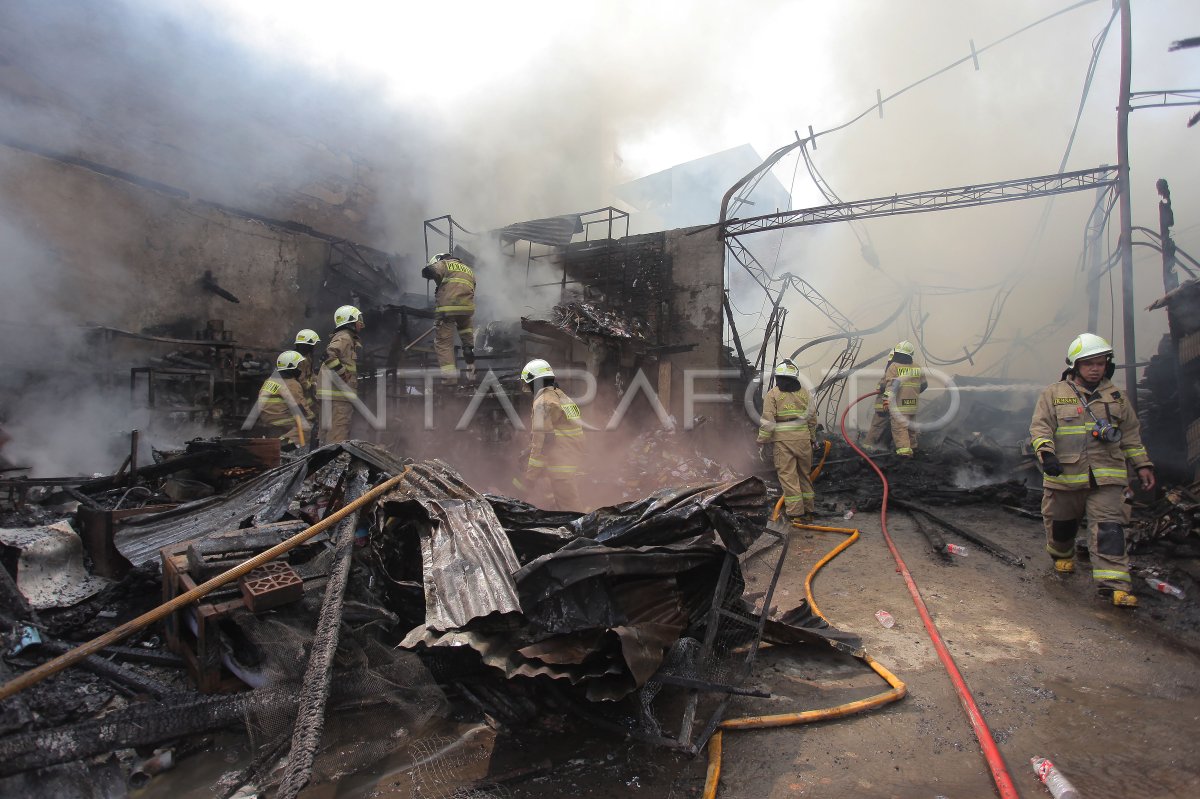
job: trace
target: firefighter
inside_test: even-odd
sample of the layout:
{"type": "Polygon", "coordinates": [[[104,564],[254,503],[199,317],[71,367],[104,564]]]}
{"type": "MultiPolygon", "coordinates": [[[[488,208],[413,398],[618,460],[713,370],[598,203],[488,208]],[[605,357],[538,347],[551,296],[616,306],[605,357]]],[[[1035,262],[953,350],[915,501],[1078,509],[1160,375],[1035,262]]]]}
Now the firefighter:
{"type": "Polygon", "coordinates": [[[1124,529],[1127,518],[1123,494],[1128,483],[1127,465],[1135,469],[1143,489],[1150,490],[1156,483],[1153,465],[1141,440],[1138,419],[1123,394],[1109,381],[1115,370],[1111,345],[1097,334],[1081,333],[1068,347],[1065,370],[1060,380],[1043,390],[1036,403],[1030,426],[1031,445],[1044,473],[1042,511],[1048,551],[1059,575],[1069,575],[1075,571],[1074,550],[1080,519],[1088,518],[1088,541],[1093,577],[1100,594],[1119,607],[1137,607],[1137,598],[1133,595],[1124,529]]]}
{"type": "Polygon", "coordinates": [[[534,396],[531,415],[531,445],[526,468],[523,477],[514,479],[513,484],[522,491],[532,491],[544,478],[548,480],[556,510],[581,510],[577,479],[579,467],[583,459],[583,430],[579,406],[555,384],[554,373],[549,363],[541,359],[534,359],[527,363],[521,373],[521,379],[534,396]]]}
{"type": "Polygon", "coordinates": [[[768,443],[773,444],[773,462],[781,487],[785,504],[785,513],[792,522],[811,522],[815,509],[815,495],[810,477],[817,422],[811,395],[800,383],[798,367],[789,359],[783,359],[775,368],[776,385],[769,390],[764,399],[761,424],[757,437],[760,460],[766,460],[765,448],[768,443]]]}
{"type": "Polygon", "coordinates": [[[318,378],[317,396],[323,404],[321,416],[325,430],[322,443],[333,443],[348,440],[353,412],[353,400],[357,399],[357,356],[361,344],[358,333],[366,326],[362,313],[356,306],[345,305],[338,308],[334,313],[335,330],[326,348],[325,355],[318,378]]]}
{"type": "Polygon", "coordinates": [[[305,444],[305,431],[311,429],[314,415],[299,378],[304,355],[294,350],[281,352],[277,359],[275,373],[265,380],[258,394],[258,425],[267,431],[267,435],[278,435],[284,450],[292,449],[305,444]]]}
{"type": "Polygon", "coordinates": [[[422,270],[422,276],[436,282],[435,301],[436,327],[434,347],[444,385],[456,383],[458,375],[454,347],[454,335],[456,328],[462,344],[463,361],[469,366],[475,363],[473,322],[476,281],[473,269],[449,254],[443,253],[434,256],[422,270]]]}
{"type": "Polygon", "coordinates": [[[889,433],[895,453],[900,457],[911,458],[917,448],[917,432],[912,423],[919,408],[919,395],[929,387],[921,367],[914,364],[915,346],[906,340],[897,343],[893,349],[883,376],[877,387],[877,396],[874,407],[875,412],[865,443],[867,451],[882,451],[889,433]]]}
{"type": "Polygon", "coordinates": [[[303,359],[300,366],[298,379],[306,397],[315,408],[316,391],[315,387],[317,370],[314,365],[315,357],[315,347],[320,342],[320,338],[316,331],[309,329],[302,329],[296,335],[293,348],[302,355],[303,359]]]}

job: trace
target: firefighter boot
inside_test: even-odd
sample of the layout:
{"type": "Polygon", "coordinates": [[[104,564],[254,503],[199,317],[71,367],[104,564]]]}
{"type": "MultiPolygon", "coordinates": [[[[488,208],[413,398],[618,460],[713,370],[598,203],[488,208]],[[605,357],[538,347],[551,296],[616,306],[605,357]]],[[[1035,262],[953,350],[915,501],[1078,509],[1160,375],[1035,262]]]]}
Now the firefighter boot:
{"type": "Polygon", "coordinates": [[[1117,607],[1123,607],[1134,608],[1138,606],[1138,601],[1136,596],[1129,592],[1117,589],[1119,590],[1113,590],[1111,597],[1112,604],[1117,607]]]}
{"type": "Polygon", "coordinates": [[[1074,559],[1054,559],[1054,567],[1057,574],[1062,575],[1068,575],[1074,573],[1075,569],[1074,559]]]}

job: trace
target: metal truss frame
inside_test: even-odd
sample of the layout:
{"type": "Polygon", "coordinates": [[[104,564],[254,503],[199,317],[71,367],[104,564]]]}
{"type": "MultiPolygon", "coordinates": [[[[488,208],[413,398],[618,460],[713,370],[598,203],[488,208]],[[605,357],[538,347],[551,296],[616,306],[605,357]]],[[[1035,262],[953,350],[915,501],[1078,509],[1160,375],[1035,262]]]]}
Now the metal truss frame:
{"type": "Polygon", "coordinates": [[[720,234],[726,240],[749,234],[788,228],[879,217],[901,215],[979,206],[1083,191],[1117,183],[1118,168],[1114,166],[1103,166],[1098,168],[1057,174],[911,193],[829,205],[742,219],[728,220],[722,224],[720,234]]]}

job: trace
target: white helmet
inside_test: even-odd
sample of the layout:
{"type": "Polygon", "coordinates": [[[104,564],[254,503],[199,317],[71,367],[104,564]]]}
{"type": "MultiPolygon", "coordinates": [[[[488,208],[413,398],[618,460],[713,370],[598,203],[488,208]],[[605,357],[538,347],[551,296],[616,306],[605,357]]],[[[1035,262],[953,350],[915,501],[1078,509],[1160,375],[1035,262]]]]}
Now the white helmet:
{"type": "Polygon", "coordinates": [[[335,327],[340,327],[346,324],[362,320],[362,313],[357,307],[350,305],[345,305],[340,307],[335,311],[334,318],[335,327]]]}
{"type": "Polygon", "coordinates": [[[298,345],[306,344],[309,345],[314,345],[320,342],[320,338],[317,332],[311,329],[301,329],[296,335],[294,343],[298,345]]]}
{"type": "Polygon", "coordinates": [[[799,370],[795,363],[790,359],[784,359],[777,364],[774,370],[774,376],[781,377],[798,378],[799,370]]]}
{"type": "Polygon", "coordinates": [[[915,356],[915,347],[911,341],[904,340],[897,343],[893,349],[892,355],[901,354],[911,356],[915,356]]]}
{"type": "Polygon", "coordinates": [[[1066,358],[1066,364],[1073,368],[1078,360],[1105,354],[1111,356],[1113,352],[1111,345],[1104,339],[1098,335],[1090,333],[1083,333],[1076,337],[1069,345],[1066,358]]]}
{"type": "Polygon", "coordinates": [[[276,368],[281,371],[298,369],[304,358],[302,354],[294,350],[289,350],[281,353],[278,357],[276,363],[276,368]]]}
{"type": "Polygon", "coordinates": [[[442,260],[450,258],[450,254],[446,253],[435,254],[429,261],[427,265],[432,266],[442,260]]]}
{"type": "Polygon", "coordinates": [[[549,363],[542,359],[534,359],[527,363],[522,370],[521,374],[521,378],[527,385],[537,379],[549,377],[554,377],[554,373],[549,363]]]}

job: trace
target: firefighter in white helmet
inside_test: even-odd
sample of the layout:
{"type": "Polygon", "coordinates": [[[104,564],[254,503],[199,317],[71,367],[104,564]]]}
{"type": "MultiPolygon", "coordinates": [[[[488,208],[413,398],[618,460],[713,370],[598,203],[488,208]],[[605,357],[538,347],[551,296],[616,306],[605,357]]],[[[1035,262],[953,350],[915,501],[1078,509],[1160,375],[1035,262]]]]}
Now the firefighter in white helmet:
{"type": "Polygon", "coordinates": [[[362,347],[358,334],[365,326],[362,312],[355,306],[345,305],[338,308],[334,313],[335,331],[326,347],[325,356],[318,378],[317,395],[322,404],[321,414],[323,430],[322,443],[328,444],[348,440],[353,413],[352,401],[356,399],[358,350],[362,347]]]}
{"type": "Polygon", "coordinates": [[[472,268],[458,259],[444,252],[433,256],[422,270],[422,276],[436,282],[435,301],[436,327],[434,348],[444,383],[454,383],[458,376],[454,344],[454,338],[456,329],[461,342],[464,361],[469,367],[475,363],[474,348],[473,315],[475,310],[476,277],[472,268]]]}
{"type": "Polygon", "coordinates": [[[584,434],[579,406],[556,385],[553,370],[547,360],[535,359],[527,363],[521,373],[521,379],[534,395],[531,416],[531,445],[524,475],[513,480],[514,486],[527,494],[533,491],[543,479],[548,481],[555,509],[577,511],[582,509],[578,487],[578,473],[583,461],[584,434]]]}
{"type": "Polygon", "coordinates": [[[802,386],[799,380],[799,368],[789,359],[784,359],[777,364],[774,371],[776,385],[769,390],[764,398],[762,416],[757,438],[760,460],[767,460],[766,447],[771,443],[773,450],[773,462],[783,495],[787,517],[794,522],[811,522],[815,509],[815,495],[810,476],[817,423],[815,410],[810,392],[802,386]]]}
{"type": "Polygon", "coordinates": [[[261,386],[257,397],[258,425],[267,435],[279,436],[283,450],[291,449],[306,444],[305,431],[310,430],[314,416],[311,407],[299,381],[300,367],[304,359],[300,352],[289,350],[281,353],[276,360],[276,370],[261,386]]]}
{"type": "Polygon", "coordinates": [[[1098,335],[1083,332],[1068,345],[1065,370],[1060,380],[1043,390],[1036,403],[1030,426],[1031,445],[1044,471],[1042,509],[1048,551],[1059,575],[1073,574],[1075,542],[1081,518],[1088,518],[1088,542],[1093,578],[1099,592],[1118,607],[1136,607],[1137,600],[1132,591],[1124,527],[1127,516],[1123,495],[1129,479],[1128,467],[1135,469],[1143,489],[1152,490],[1156,481],[1152,462],[1141,440],[1139,420],[1126,399],[1110,380],[1115,370],[1112,346],[1098,335]]]}
{"type": "Polygon", "coordinates": [[[905,339],[895,345],[886,366],[885,373],[878,384],[873,419],[864,443],[867,451],[878,452],[883,451],[889,435],[896,455],[907,458],[912,457],[917,447],[917,432],[912,423],[919,408],[919,396],[928,386],[922,368],[914,363],[915,346],[905,339]]]}
{"type": "Polygon", "coordinates": [[[316,393],[315,395],[317,367],[315,363],[315,347],[321,341],[317,331],[310,329],[303,329],[297,332],[294,342],[294,350],[300,353],[303,357],[299,370],[299,375],[298,379],[306,397],[315,408],[316,393]]]}

